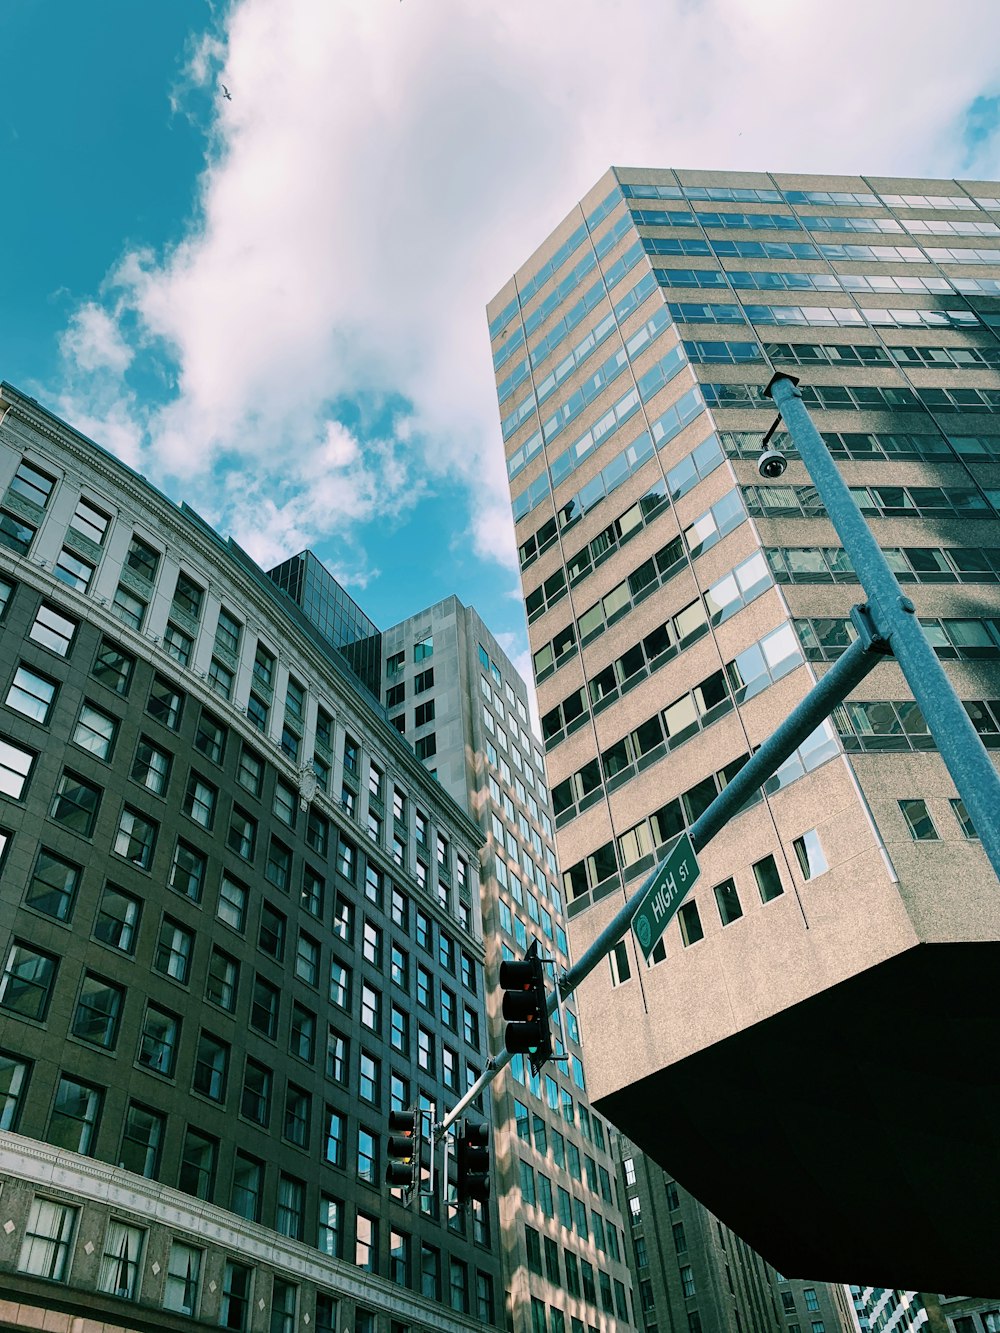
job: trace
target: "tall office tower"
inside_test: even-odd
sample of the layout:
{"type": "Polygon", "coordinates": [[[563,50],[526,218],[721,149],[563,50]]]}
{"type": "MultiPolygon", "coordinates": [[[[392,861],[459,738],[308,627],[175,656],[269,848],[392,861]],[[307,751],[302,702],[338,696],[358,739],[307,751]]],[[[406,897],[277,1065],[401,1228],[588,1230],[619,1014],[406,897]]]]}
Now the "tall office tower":
{"type": "MultiPolygon", "coordinates": [[[[633,1271],[637,1282],[637,1307],[647,1333],[661,1328],[690,1333],[785,1333],[777,1296],[777,1274],[764,1260],[625,1137],[615,1133],[614,1138],[628,1214],[633,1271]]],[[[831,1325],[822,1333],[842,1333],[831,1325]]]]}
{"type": "Polygon", "coordinates": [[[842,1289],[851,1304],[854,1325],[859,1333],[894,1333],[924,1329],[929,1333],[996,1333],[1000,1328],[1000,1301],[996,1298],[976,1298],[934,1293],[866,1287],[853,1285],[842,1289]]]}
{"type": "Polygon", "coordinates": [[[388,1111],[447,1104],[483,1066],[483,949],[478,896],[462,894],[476,873],[481,828],[441,789],[310,622],[246,555],[37,404],[4,384],[0,404],[0,1319],[5,1328],[169,1330],[217,1326],[254,1333],[470,1331],[493,1323],[502,1306],[496,1208],[408,1207],[382,1183],[388,1111]],[[451,997],[452,1021],[421,998],[428,990],[451,997]]]}
{"type": "MultiPolygon", "coordinates": [[[[562,970],[569,964],[564,909],[556,871],[551,803],[544,779],[542,751],[529,726],[525,684],[475,610],[450,597],[383,632],[385,699],[391,722],[410,739],[449,796],[468,811],[481,830],[481,881],[489,1050],[500,1051],[504,1045],[498,976],[500,960],[521,958],[531,941],[562,970]]],[[[569,1059],[549,1063],[537,1077],[519,1054],[489,1087],[495,1136],[503,1283],[507,1296],[507,1326],[514,1333],[582,1333],[631,1328],[630,1281],[622,1220],[612,1182],[614,1171],[610,1130],[590,1107],[581,1057],[580,1032],[573,1002],[565,1006],[566,1042],[558,1051],[569,1059]]],[[[444,1021],[455,1033],[470,1020],[449,1004],[444,1021]]]]}
{"type": "MultiPolygon", "coordinates": [[[[1000,524],[1000,347],[1000,185],[978,183],[647,170],[611,170],[492,301],[488,316],[573,955],[590,944],[683,828],[689,826],[854,636],[848,611],[865,596],[797,456],[779,483],[760,480],[753,460],[776,413],[763,391],[775,366],[800,376],[806,401],[988,747],[1000,743],[1000,524]]],[[[1000,1180],[995,1061],[986,1060],[994,1002],[988,981],[1000,938],[1000,896],[971,822],[895,663],[878,668],[702,852],[698,883],[646,963],[629,934],[580,989],[591,1094],[598,1108],[785,1274],[957,1290],[988,1290],[996,1273],[990,1234],[1000,1180]],[[963,1098],[926,1071],[937,1057],[963,1073],[963,1098]],[[808,1226],[788,1200],[809,1198],[808,1226]]]]}
{"type": "Polygon", "coordinates": [[[376,698],[380,697],[381,641],[378,629],[329,572],[313,552],[306,550],[288,559],[268,571],[269,576],[296,604],[306,617],[343,656],[352,669],[376,698]]]}

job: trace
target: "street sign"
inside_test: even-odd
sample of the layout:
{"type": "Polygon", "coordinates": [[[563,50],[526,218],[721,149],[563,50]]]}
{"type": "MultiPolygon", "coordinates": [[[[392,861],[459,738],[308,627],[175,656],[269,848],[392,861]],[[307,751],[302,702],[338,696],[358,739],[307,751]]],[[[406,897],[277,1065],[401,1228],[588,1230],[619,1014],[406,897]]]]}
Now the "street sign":
{"type": "Polygon", "coordinates": [[[701,873],[689,835],[686,831],[680,836],[668,856],[653,875],[643,898],[636,910],[631,923],[638,944],[647,963],[666,926],[701,873]]]}

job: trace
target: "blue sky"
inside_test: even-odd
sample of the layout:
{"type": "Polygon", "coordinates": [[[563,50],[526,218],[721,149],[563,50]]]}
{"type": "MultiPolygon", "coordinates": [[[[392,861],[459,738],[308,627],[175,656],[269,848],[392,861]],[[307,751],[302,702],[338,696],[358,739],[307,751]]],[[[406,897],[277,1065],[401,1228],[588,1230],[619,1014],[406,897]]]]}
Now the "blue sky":
{"type": "Polygon", "coordinates": [[[476,606],[517,661],[526,649],[484,312],[485,303],[611,163],[924,175],[1000,176],[1000,5],[972,0],[947,11],[935,0],[845,0],[833,7],[789,0],[415,0],[99,0],[7,0],[4,10],[5,66],[0,105],[4,192],[0,375],[34,395],[269,563],[310,544],[377,623],[388,624],[451,592],[476,606]]]}

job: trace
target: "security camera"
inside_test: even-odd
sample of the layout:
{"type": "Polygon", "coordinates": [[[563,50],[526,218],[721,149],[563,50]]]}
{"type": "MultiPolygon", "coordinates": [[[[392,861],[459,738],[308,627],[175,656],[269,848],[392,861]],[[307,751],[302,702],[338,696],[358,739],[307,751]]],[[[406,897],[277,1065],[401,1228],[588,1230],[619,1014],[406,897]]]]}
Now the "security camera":
{"type": "Polygon", "coordinates": [[[757,470],[762,478],[772,480],[779,478],[785,473],[787,466],[787,460],[784,454],[775,450],[765,450],[759,457],[757,463],[757,470]]]}

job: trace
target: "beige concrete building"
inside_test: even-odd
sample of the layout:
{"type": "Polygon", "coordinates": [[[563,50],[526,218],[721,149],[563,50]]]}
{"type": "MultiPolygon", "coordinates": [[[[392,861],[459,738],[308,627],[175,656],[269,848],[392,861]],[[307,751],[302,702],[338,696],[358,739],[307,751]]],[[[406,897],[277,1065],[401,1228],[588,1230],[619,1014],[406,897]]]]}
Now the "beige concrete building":
{"type": "MultiPolygon", "coordinates": [[[[779,483],[762,482],[753,461],[775,412],[761,393],[775,367],[800,376],[814,417],[924,623],[987,747],[1000,744],[1000,525],[1000,299],[1000,187],[994,183],[612,169],[489,304],[490,333],[573,954],[579,956],[665,851],[850,641],[849,609],[864,595],[795,453],[779,483]]],[[[629,935],[580,989],[591,1094],[606,1116],[783,1272],[924,1288],[989,1289],[993,1255],[987,1244],[999,1178],[994,1061],[981,1058],[992,1024],[989,973],[1000,931],[1000,895],[964,808],[895,663],[883,663],[700,855],[701,877],[647,967],[629,935]],[[962,1095],[931,1071],[942,1058],[962,1081],[962,1095]]]]}
{"type": "MultiPolygon", "coordinates": [[[[498,1054],[505,1046],[498,978],[501,960],[521,957],[532,940],[562,971],[569,963],[564,909],[553,842],[553,818],[540,744],[530,727],[525,683],[477,611],[450,596],[382,633],[384,698],[391,722],[409,739],[441,786],[481,827],[480,876],[486,987],[487,1049],[498,1054]]],[[[611,1130],[590,1106],[576,1005],[565,1006],[566,1040],[557,1053],[564,1057],[535,1076],[523,1056],[516,1056],[489,1086],[482,1112],[491,1123],[499,1225],[499,1248],[507,1328],[513,1333],[588,1333],[631,1329],[635,1322],[628,1249],[620,1208],[611,1130]]]]}

